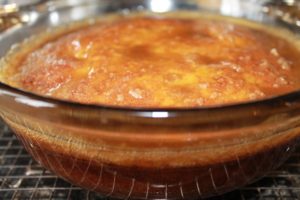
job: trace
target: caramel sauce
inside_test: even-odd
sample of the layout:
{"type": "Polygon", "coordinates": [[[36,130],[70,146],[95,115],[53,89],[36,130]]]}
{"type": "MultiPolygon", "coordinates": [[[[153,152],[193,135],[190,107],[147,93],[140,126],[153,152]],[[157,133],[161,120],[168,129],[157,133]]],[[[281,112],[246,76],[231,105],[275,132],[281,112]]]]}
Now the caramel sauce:
{"type": "MultiPolygon", "coordinates": [[[[299,137],[294,138],[290,138],[286,141],[284,140],[285,136],[274,138],[275,141],[280,139],[280,143],[273,146],[267,146],[264,150],[256,152],[250,152],[244,155],[235,155],[233,150],[231,160],[223,161],[221,157],[219,162],[201,165],[176,167],[169,166],[166,162],[164,165],[149,167],[140,166],[140,161],[136,159],[136,165],[132,165],[124,166],[97,159],[83,158],[75,154],[66,154],[57,150],[54,144],[50,144],[45,140],[38,140],[28,137],[19,129],[15,127],[15,131],[17,136],[22,142],[29,153],[41,164],[48,169],[53,171],[58,175],[71,182],[82,187],[98,192],[107,197],[111,196],[118,199],[124,199],[128,198],[137,199],[200,199],[222,194],[230,191],[249,183],[266,174],[267,172],[280,166],[289,156],[293,152],[296,145],[299,141],[299,137]]],[[[120,156],[116,151],[115,156],[120,156]]],[[[256,148],[254,143],[253,148],[256,148]]]]}
{"type": "Polygon", "coordinates": [[[146,16],[139,15],[128,17],[117,17],[113,20],[103,21],[55,36],[50,37],[39,45],[21,54],[16,53],[19,62],[9,62],[2,70],[3,81],[15,87],[42,95],[84,103],[139,107],[193,107],[235,103],[266,98],[287,93],[299,89],[300,83],[298,79],[300,72],[300,52],[297,45],[292,44],[290,40],[284,39],[285,35],[280,36],[273,34],[259,26],[252,26],[242,20],[238,22],[228,20],[224,18],[202,17],[146,16]]]}

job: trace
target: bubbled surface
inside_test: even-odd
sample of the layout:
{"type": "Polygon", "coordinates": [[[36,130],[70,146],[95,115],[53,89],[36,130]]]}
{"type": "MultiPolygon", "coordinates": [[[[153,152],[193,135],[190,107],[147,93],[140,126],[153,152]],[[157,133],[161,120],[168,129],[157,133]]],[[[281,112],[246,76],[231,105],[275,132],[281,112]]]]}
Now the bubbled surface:
{"type": "Polygon", "coordinates": [[[213,18],[189,17],[157,17],[135,16],[117,18],[113,20],[103,21],[48,40],[31,52],[21,55],[20,61],[14,67],[6,81],[11,85],[40,94],[83,103],[104,104],[112,105],[146,107],[189,107],[233,103],[243,101],[254,100],[285,93],[299,88],[299,70],[295,67],[300,65],[300,52],[287,40],[271,34],[261,28],[248,26],[246,22],[236,23],[232,21],[213,18]]]}

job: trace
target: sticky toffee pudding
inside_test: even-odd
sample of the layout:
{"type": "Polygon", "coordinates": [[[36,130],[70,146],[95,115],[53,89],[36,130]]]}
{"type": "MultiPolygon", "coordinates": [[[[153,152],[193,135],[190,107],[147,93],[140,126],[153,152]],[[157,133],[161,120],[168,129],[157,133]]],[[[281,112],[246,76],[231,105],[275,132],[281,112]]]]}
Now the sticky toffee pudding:
{"type": "MultiPolygon", "coordinates": [[[[114,198],[153,199],[194,199],[218,195],[249,183],[260,177],[283,162],[299,142],[299,114],[297,110],[290,112],[282,104],[274,104],[263,107],[252,107],[244,118],[235,119],[228,110],[220,110],[220,116],[209,113],[201,116],[210,120],[215,117],[219,120],[215,124],[202,122],[195,110],[180,117],[170,115],[162,109],[174,109],[182,113],[185,109],[218,108],[223,106],[268,99],[300,89],[300,57],[299,42],[288,33],[279,29],[242,20],[207,15],[175,13],[162,15],[147,15],[111,16],[106,19],[96,20],[91,24],[85,23],[70,26],[45,34],[34,36],[21,44],[9,54],[2,63],[0,77],[2,82],[16,88],[42,96],[87,105],[100,106],[100,111],[95,113],[82,109],[64,109],[57,111],[60,122],[47,109],[49,116],[40,119],[31,115],[16,117],[18,113],[6,112],[3,118],[15,132],[28,151],[42,165],[75,184],[114,198]],[[131,117],[141,109],[159,109],[159,112],[152,112],[148,120],[144,111],[139,115],[142,119],[131,117]],[[134,114],[125,109],[124,116],[116,112],[125,107],[133,110],[134,114]],[[281,110],[272,115],[269,108],[277,109],[277,105],[281,110]],[[261,110],[267,110],[266,115],[261,110]]],[[[232,113],[243,115],[237,111],[232,113]]]]}

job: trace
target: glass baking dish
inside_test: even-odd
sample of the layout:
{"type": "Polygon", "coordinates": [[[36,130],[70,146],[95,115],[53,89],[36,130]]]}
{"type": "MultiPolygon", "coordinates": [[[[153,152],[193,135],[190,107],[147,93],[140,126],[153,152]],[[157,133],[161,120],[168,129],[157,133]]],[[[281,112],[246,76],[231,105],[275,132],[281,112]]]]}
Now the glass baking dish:
{"type": "MultiPolygon", "coordinates": [[[[295,91],[288,94],[258,101],[222,106],[180,109],[153,109],[118,107],[113,107],[102,105],[88,105],[43,97],[16,89],[2,83],[0,83],[0,112],[3,119],[12,129],[30,154],[42,165],[68,181],[108,197],[123,199],[190,199],[203,198],[219,195],[255,181],[284,162],[293,151],[299,142],[300,108],[300,91],[295,91]]],[[[292,3],[244,0],[238,1],[215,1],[141,0],[113,1],[109,0],[85,1],[63,1],[44,1],[18,8],[15,13],[20,21],[0,34],[0,54],[2,58],[12,48],[18,48],[15,44],[31,36],[71,22],[99,17],[108,13],[120,13],[125,15],[131,12],[139,12],[143,11],[161,13],[182,10],[193,12],[206,12],[247,19],[287,29],[296,35],[300,34],[297,13],[288,11],[295,10],[296,2],[292,3]]]]}

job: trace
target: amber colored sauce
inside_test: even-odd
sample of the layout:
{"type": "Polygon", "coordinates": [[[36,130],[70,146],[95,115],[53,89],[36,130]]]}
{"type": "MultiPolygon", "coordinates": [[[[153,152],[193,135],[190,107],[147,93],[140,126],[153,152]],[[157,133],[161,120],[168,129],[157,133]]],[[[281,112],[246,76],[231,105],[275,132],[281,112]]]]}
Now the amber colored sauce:
{"type": "Polygon", "coordinates": [[[237,155],[234,159],[225,162],[213,163],[209,165],[199,166],[174,167],[166,166],[147,168],[138,166],[138,161],[136,166],[121,166],[93,160],[78,159],[75,155],[65,155],[57,151],[49,150],[49,146],[41,141],[32,141],[33,148],[28,144],[29,138],[17,134],[27,149],[35,158],[40,163],[60,176],[73,183],[82,187],[98,192],[103,195],[113,196],[114,198],[123,199],[129,197],[133,199],[195,199],[219,195],[232,190],[254,181],[255,179],[264,175],[269,171],[278,167],[287,159],[300,139],[293,139],[271,148],[267,148],[263,151],[251,154],[241,157],[237,155]]]}
{"type": "Polygon", "coordinates": [[[16,87],[39,94],[82,103],[140,107],[191,107],[226,104],[260,99],[287,93],[300,88],[299,74],[300,58],[300,53],[296,46],[281,37],[272,34],[260,28],[256,28],[231,21],[211,18],[157,17],[136,16],[119,18],[83,27],[59,36],[28,52],[21,56],[20,62],[10,66],[10,71],[4,81],[16,87]]]}

